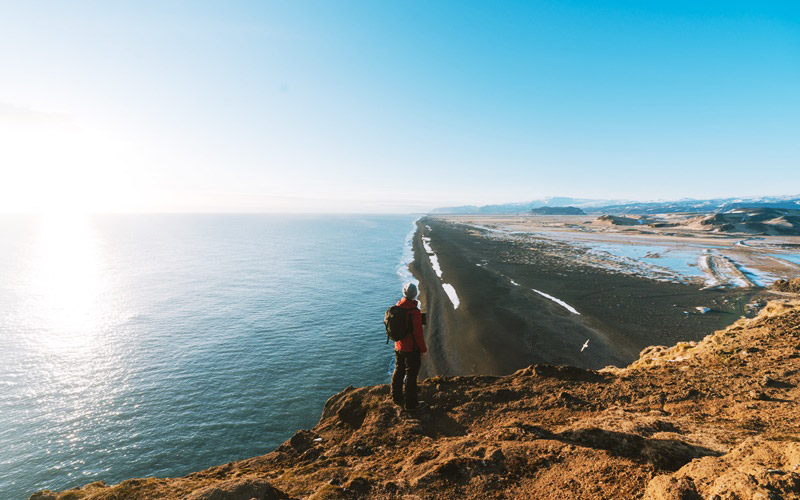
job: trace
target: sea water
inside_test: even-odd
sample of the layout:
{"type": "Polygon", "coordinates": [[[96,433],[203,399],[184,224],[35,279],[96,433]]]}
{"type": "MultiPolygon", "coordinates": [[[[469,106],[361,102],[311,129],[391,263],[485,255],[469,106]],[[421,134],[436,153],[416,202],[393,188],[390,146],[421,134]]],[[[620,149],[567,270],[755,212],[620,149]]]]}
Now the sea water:
{"type": "Polygon", "coordinates": [[[788,261],[795,264],[800,265],[800,253],[794,254],[781,253],[781,254],[774,253],[772,254],[768,254],[774,257],[788,261]]]}
{"type": "Polygon", "coordinates": [[[667,268],[684,276],[703,276],[703,272],[697,267],[697,262],[705,249],[712,247],[704,246],[681,245],[681,248],[654,245],[599,242],[586,243],[592,250],[606,252],[616,256],[623,257],[661,267],[667,268]]]}
{"type": "Polygon", "coordinates": [[[184,475],[207,467],[269,452],[299,429],[315,426],[327,398],[346,387],[387,383],[392,355],[382,323],[384,310],[399,297],[401,282],[410,278],[406,269],[413,216],[150,215],[90,217],[0,217],[0,498],[24,498],[39,488],[63,489],[102,479],[111,485],[131,477],[184,475]]]}

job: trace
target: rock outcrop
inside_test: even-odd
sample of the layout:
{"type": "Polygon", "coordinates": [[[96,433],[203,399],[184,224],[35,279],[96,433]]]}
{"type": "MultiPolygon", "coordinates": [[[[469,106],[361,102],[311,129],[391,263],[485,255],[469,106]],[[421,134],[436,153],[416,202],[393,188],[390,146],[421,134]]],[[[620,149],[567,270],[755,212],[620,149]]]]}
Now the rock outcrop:
{"type": "Polygon", "coordinates": [[[402,412],[390,402],[387,385],[346,389],[328,400],[319,423],[312,430],[302,430],[273,452],[174,479],[133,479],[110,487],[98,482],[60,493],[38,492],[33,499],[190,498],[194,499],[379,498],[638,498],[661,499],[721,498],[800,498],[800,299],[770,302],[757,317],[740,321],[699,341],[647,348],[631,366],[594,371],[562,366],[534,365],[505,377],[475,376],[429,378],[421,384],[421,395],[431,406],[422,412],[402,412]]]}
{"type": "Polygon", "coordinates": [[[780,279],[776,281],[772,284],[770,288],[774,290],[786,293],[800,294],[800,278],[791,278],[789,279],[780,279]]]}
{"type": "Polygon", "coordinates": [[[800,235],[800,210],[757,207],[751,208],[741,207],[725,212],[720,212],[710,215],[697,217],[689,220],[686,225],[690,228],[716,232],[767,235],[800,235]]]}
{"type": "Polygon", "coordinates": [[[619,226],[636,226],[649,223],[649,219],[642,217],[623,216],[611,215],[606,214],[598,217],[593,222],[593,224],[619,226]]]}

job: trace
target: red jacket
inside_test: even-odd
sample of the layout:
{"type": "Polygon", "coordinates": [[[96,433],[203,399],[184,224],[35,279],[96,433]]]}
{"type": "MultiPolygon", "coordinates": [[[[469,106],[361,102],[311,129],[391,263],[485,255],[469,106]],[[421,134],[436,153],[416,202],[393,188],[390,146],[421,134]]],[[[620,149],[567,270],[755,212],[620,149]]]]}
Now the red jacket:
{"type": "Polygon", "coordinates": [[[395,305],[410,310],[407,314],[407,316],[413,326],[414,343],[412,343],[412,338],[408,336],[400,341],[395,342],[395,350],[400,351],[409,352],[416,350],[422,353],[428,352],[424,339],[421,310],[419,310],[417,301],[403,298],[395,305]],[[416,349],[413,348],[415,343],[416,349]]]}

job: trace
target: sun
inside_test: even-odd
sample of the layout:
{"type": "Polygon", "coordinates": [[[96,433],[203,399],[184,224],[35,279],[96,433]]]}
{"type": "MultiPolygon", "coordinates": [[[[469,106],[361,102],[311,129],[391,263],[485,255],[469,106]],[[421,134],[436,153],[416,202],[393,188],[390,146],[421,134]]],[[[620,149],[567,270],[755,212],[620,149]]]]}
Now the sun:
{"type": "Polygon", "coordinates": [[[94,212],[118,212],[138,197],[130,175],[140,163],[130,143],[101,128],[66,119],[37,119],[19,120],[3,119],[0,115],[0,162],[3,182],[0,182],[0,213],[83,214],[94,212]]]}
{"type": "Polygon", "coordinates": [[[88,346],[96,335],[100,320],[99,305],[105,279],[101,270],[101,251],[89,217],[72,213],[50,213],[39,217],[34,249],[33,264],[28,281],[29,315],[40,318],[45,331],[41,337],[42,342],[51,349],[62,351],[88,346]]]}

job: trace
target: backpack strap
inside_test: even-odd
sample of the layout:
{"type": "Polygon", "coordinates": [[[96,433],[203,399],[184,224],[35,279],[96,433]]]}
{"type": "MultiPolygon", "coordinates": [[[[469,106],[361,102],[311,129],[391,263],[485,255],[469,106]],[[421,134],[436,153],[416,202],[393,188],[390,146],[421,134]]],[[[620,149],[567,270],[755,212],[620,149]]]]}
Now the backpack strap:
{"type": "Polygon", "coordinates": [[[416,307],[411,309],[406,309],[406,322],[409,323],[409,329],[411,337],[412,343],[412,352],[418,350],[416,345],[415,338],[415,334],[413,325],[413,321],[409,320],[410,313],[415,310],[420,310],[416,307]]]}
{"type": "Polygon", "coordinates": [[[386,312],[384,320],[384,324],[386,325],[386,344],[388,345],[390,338],[388,329],[388,325],[387,323],[389,311],[391,310],[391,306],[386,312]]]}

